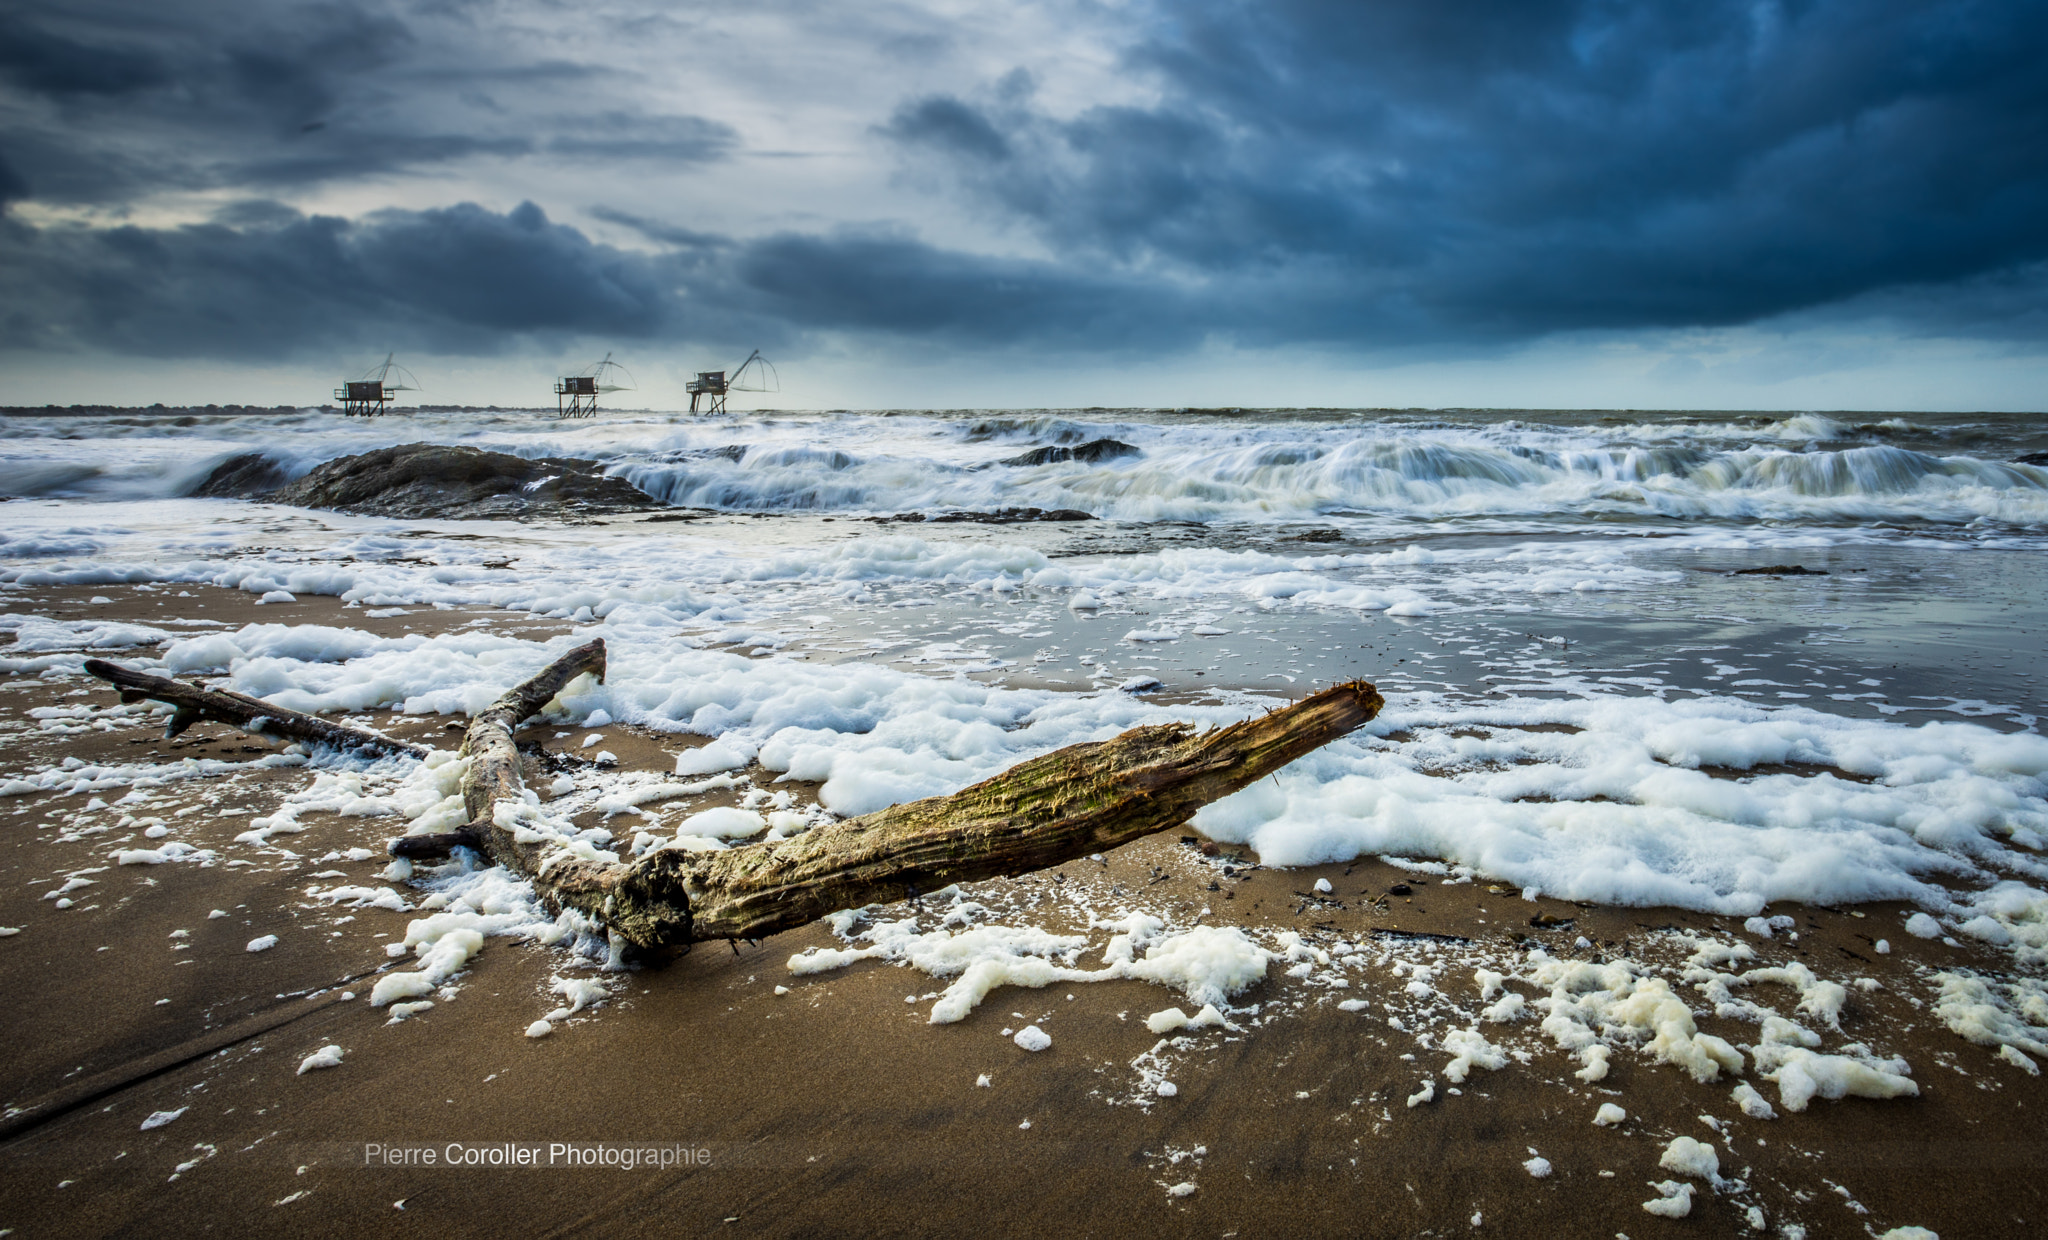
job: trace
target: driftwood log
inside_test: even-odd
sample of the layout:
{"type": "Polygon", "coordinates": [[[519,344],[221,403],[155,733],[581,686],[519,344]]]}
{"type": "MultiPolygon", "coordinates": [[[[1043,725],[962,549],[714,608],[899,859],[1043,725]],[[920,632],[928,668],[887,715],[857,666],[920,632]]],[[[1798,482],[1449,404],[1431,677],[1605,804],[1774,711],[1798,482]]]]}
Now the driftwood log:
{"type": "MultiPolygon", "coordinates": [[[[494,806],[500,801],[523,801],[525,789],[513,733],[579,676],[588,673],[602,681],[607,667],[604,641],[597,639],[571,650],[470,720],[460,753],[473,760],[461,783],[469,823],[449,833],[397,837],[389,845],[391,855],[411,859],[443,856],[457,846],[481,849],[506,866],[534,874],[542,847],[517,843],[513,832],[497,828],[498,839],[492,837],[494,806]]],[[[550,904],[559,912],[559,900],[550,904]]]]}
{"type": "Polygon", "coordinates": [[[604,674],[602,640],[575,649],[472,720],[463,751],[474,760],[462,783],[470,824],[456,833],[394,840],[397,855],[429,856],[459,845],[479,847],[499,863],[530,876],[549,909],[577,908],[639,948],[765,936],[803,925],[836,910],[901,899],[956,883],[1023,874],[1089,855],[1186,822],[1194,812],[1370,721],[1384,704],[1374,686],[1361,681],[1340,685],[1262,716],[1203,733],[1182,722],[1135,728],[1105,741],[1075,745],[1029,760],[955,794],[912,802],[810,830],[798,837],[699,854],[664,847],[636,861],[605,864],[563,855],[550,841],[521,843],[517,829],[494,822],[495,804],[525,798],[512,731],[582,673],[604,674]]]}
{"type": "Polygon", "coordinates": [[[346,749],[358,749],[422,758],[429,752],[425,748],[280,707],[238,692],[213,690],[174,679],[135,671],[101,659],[86,659],[83,666],[86,673],[115,685],[124,704],[155,699],[175,708],[166,724],[165,739],[176,737],[200,719],[212,719],[247,732],[346,749]]]}

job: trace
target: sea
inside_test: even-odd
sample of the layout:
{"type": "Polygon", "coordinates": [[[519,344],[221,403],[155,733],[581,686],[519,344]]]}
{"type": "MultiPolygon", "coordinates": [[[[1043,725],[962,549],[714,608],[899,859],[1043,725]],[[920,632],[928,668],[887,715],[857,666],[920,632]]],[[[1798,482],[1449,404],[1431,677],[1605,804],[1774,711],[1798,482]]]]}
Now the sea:
{"type": "Polygon", "coordinates": [[[2036,415],[1453,410],[1191,410],[614,412],[568,422],[547,411],[401,412],[367,421],[310,410],[12,415],[0,419],[1,671],[66,678],[88,653],[114,651],[156,670],[202,675],[302,710],[465,713],[576,640],[608,638],[612,675],[564,700],[576,715],[710,737],[766,772],[819,782],[822,808],[843,815],[954,790],[1048,749],[1166,719],[1219,725],[1345,679],[1373,681],[1388,705],[1368,728],[1201,812],[1198,829],[1283,866],[1383,855],[1569,899],[1752,915],[1777,901],[1911,900],[1957,929],[2048,960],[2048,757],[2040,660],[2048,632],[2048,420],[2036,415]],[[223,461],[262,452],[287,476],[375,447],[421,441],[599,463],[675,511],[532,523],[355,516],[192,494],[223,461]],[[322,596],[383,618],[466,608],[476,615],[397,638],[337,624],[61,621],[38,612],[39,591],[100,583],[174,592],[200,583],[278,600],[322,596]],[[1089,518],[995,522],[960,518],[1028,508],[1089,518]]]}

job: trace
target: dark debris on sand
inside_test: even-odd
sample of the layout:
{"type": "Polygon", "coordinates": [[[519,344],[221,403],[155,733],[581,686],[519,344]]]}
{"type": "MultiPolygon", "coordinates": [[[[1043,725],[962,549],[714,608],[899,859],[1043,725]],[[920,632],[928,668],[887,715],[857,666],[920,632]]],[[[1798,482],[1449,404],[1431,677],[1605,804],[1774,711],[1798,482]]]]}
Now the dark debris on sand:
{"type": "Polygon", "coordinates": [[[985,511],[953,511],[931,515],[914,512],[864,519],[878,524],[927,522],[950,523],[1011,524],[1029,522],[1063,522],[1096,520],[1093,515],[1084,511],[1069,509],[1046,510],[1034,507],[1011,507],[985,511]]]}

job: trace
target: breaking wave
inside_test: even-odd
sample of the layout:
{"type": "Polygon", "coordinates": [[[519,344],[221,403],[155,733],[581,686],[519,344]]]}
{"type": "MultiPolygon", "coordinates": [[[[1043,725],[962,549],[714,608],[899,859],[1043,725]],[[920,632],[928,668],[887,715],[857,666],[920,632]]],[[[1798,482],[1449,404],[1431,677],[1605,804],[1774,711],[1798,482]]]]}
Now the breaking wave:
{"type": "Polygon", "coordinates": [[[1132,411],[1034,414],[742,414],[704,420],[651,414],[566,424],[540,414],[412,414],[364,427],[304,414],[217,418],[179,430],[143,419],[0,419],[0,494],[140,499],[192,494],[220,464],[255,450],[294,476],[321,460],[412,440],[459,443],[529,456],[552,455],[592,458],[666,504],[696,508],[865,514],[1007,507],[1078,508],[1107,519],[1263,522],[1339,517],[1779,520],[2037,526],[2048,524],[2048,468],[2008,460],[2032,445],[2028,419],[1941,422],[1925,415],[1853,423],[1823,415],[1577,415],[1262,413],[1190,416],[1132,411]],[[1137,449],[1131,454],[1016,465],[1032,446],[1070,446],[1101,438],[1137,449]]]}

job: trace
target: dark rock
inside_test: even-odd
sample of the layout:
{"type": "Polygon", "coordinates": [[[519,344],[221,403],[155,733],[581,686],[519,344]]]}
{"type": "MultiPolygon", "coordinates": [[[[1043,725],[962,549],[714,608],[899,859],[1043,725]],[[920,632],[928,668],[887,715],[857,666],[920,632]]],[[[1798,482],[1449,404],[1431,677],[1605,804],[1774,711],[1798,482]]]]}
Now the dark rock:
{"type": "MultiPolygon", "coordinates": [[[[1067,509],[1057,510],[1045,510],[1033,507],[1019,507],[982,512],[972,511],[954,511],[926,518],[933,522],[960,522],[1002,524],[1039,521],[1060,522],[1095,520],[1092,515],[1084,511],[1067,509]]],[[[916,514],[909,514],[896,519],[905,520],[916,514]]]]}
{"type": "Polygon", "coordinates": [[[1779,565],[1748,568],[1735,571],[1732,575],[1766,575],[1773,576],[1828,575],[1826,570],[1811,569],[1798,565],[1779,565]]]}
{"type": "Polygon", "coordinates": [[[2024,454],[2014,458],[2014,463],[2028,465],[2048,467],[2048,451],[2042,451],[2024,454]]]}
{"type": "Polygon", "coordinates": [[[932,515],[915,512],[900,513],[891,516],[869,517],[861,520],[879,524],[921,522],[1004,524],[1038,521],[1066,522],[1095,520],[1092,514],[1077,509],[1046,510],[1033,507],[1018,507],[986,511],[955,511],[932,515]]]}
{"type": "Polygon", "coordinates": [[[249,498],[273,491],[287,483],[287,473],[279,463],[262,453],[246,453],[228,459],[215,468],[190,494],[196,497],[227,498],[249,498]]]}
{"type": "Polygon", "coordinates": [[[1072,460],[1093,463],[1142,453],[1135,446],[1111,439],[1103,438],[1071,447],[1061,446],[1045,446],[998,462],[999,464],[1015,466],[1035,466],[1072,460]]]}
{"type": "Polygon", "coordinates": [[[1343,536],[1341,531],[1330,528],[1319,528],[1284,537],[1281,541],[1319,543],[1341,542],[1343,536]]]}
{"type": "Polygon", "coordinates": [[[331,461],[267,496],[272,502],[374,515],[408,517],[529,519],[595,515],[663,508],[662,504],[624,480],[605,476],[597,462],[551,458],[531,459],[466,447],[418,443],[381,449],[331,461]]]}

